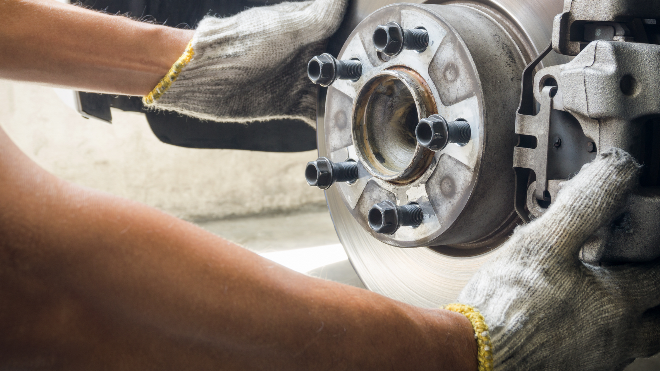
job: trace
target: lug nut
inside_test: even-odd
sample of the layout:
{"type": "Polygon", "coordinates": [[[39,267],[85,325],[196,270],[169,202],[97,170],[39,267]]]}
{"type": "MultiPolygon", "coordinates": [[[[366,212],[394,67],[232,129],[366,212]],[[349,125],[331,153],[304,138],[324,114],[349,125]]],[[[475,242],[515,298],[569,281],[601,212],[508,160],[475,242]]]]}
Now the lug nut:
{"type": "Polygon", "coordinates": [[[471,129],[469,123],[461,118],[448,123],[441,115],[435,114],[419,121],[417,126],[415,132],[418,143],[423,146],[433,151],[438,151],[444,149],[448,143],[465,144],[469,142],[471,135],[471,129]]]}
{"type": "Polygon", "coordinates": [[[326,87],[332,84],[337,79],[344,79],[355,80],[359,79],[362,73],[362,66],[360,60],[338,60],[328,53],[325,53],[321,55],[313,57],[308,63],[307,73],[310,80],[314,83],[326,87]]]}
{"type": "Polygon", "coordinates": [[[404,49],[410,50],[423,51],[428,47],[429,41],[429,36],[427,31],[421,28],[415,29],[403,29],[397,22],[390,22],[384,25],[379,25],[374,32],[372,39],[377,50],[389,56],[393,56],[397,55],[404,49]]]}
{"type": "Polygon", "coordinates": [[[357,180],[358,176],[358,167],[356,162],[351,160],[345,162],[335,163],[324,157],[320,157],[315,161],[308,162],[305,171],[305,175],[307,182],[310,186],[316,186],[322,189],[327,189],[335,182],[353,182],[357,180]]]}
{"type": "Polygon", "coordinates": [[[398,206],[390,201],[383,201],[373,206],[369,212],[368,217],[368,222],[371,228],[377,233],[390,234],[394,233],[402,226],[411,226],[415,227],[420,225],[423,220],[423,212],[421,208],[418,204],[411,203],[403,206],[398,206]]]}

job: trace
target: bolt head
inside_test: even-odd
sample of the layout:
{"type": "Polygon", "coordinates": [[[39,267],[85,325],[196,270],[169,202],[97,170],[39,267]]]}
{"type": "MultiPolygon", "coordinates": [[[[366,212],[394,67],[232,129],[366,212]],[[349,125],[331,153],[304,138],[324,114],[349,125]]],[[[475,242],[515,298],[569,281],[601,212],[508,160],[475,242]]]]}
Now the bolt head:
{"type": "Polygon", "coordinates": [[[438,151],[445,148],[449,141],[448,123],[441,115],[432,115],[424,119],[420,120],[416,128],[415,132],[418,143],[422,146],[434,151],[438,151]]]}
{"type": "Polygon", "coordinates": [[[309,79],[314,83],[326,87],[333,83],[336,78],[336,64],[335,59],[332,55],[325,53],[321,55],[313,57],[308,63],[308,68],[307,70],[309,79]]]}
{"type": "Polygon", "coordinates": [[[307,182],[310,186],[316,186],[322,189],[327,189],[333,184],[332,164],[330,160],[324,157],[321,157],[315,161],[308,162],[307,167],[306,165],[305,175],[307,182]]]}
{"type": "Polygon", "coordinates": [[[403,28],[395,22],[390,22],[384,25],[379,25],[374,32],[372,39],[377,50],[389,56],[393,56],[399,54],[403,48],[403,28]]]}
{"type": "Polygon", "coordinates": [[[368,215],[368,221],[371,228],[377,233],[394,234],[399,227],[397,206],[392,201],[383,201],[373,206],[368,215]]]}

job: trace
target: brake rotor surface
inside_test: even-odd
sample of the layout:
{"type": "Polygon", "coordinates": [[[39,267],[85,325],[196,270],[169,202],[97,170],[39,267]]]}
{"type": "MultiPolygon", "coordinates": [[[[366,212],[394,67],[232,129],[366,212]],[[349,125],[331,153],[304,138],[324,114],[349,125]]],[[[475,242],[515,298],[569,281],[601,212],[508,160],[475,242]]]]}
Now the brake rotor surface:
{"type": "MultiPolygon", "coordinates": [[[[326,198],[337,234],[346,251],[353,266],[367,288],[383,295],[415,305],[425,307],[434,307],[454,301],[461,289],[480,266],[498,252],[497,245],[501,240],[482,238],[478,249],[445,249],[422,247],[397,247],[393,246],[417,246],[411,240],[410,233],[388,236],[380,236],[365,228],[365,222],[361,218],[357,199],[366,197],[358,192],[351,202],[349,187],[335,185],[326,191],[326,198]]],[[[491,32],[498,22],[511,33],[515,33],[521,50],[516,67],[528,63],[550,43],[553,17],[562,11],[563,0],[536,1],[502,0],[478,2],[436,2],[432,4],[453,5],[446,13],[447,19],[461,20],[461,9],[479,13],[489,19],[491,32]],[[449,14],[452,8],[459,12],[451,18],[449,14]]],[[[433,18],[433,14],[443,14],[440,8],[425,9],[421,7],[398,5],[383,10],[379,9],[394,3],[386,0],[353,1],[341,29],[330,43],[333,54],[350,53],[350,46],[343,43],[356,39],[361,27],[373,27],[373,18],[367,18],[378,9],[383,19],[395,16],[399,8],[404,9],[409,19],[433,18]],[[338,53],[338,48],[342,45],[342,51],[338,53]]],[[[337,156],[337,149],[333,147],[333,128],[324,126],[325,109],[332,110],[331,106],[325,107],[325,96],[319,101],[319,116],[317,122],[317,138],[319,155],[337,161],[346,160],[337,156]]],[[[370,78],[397,77],[400,71],[395,68],[386,68],[372,74],[370,78]]],[[[482,134],[474,136],[476,143],[474,147],[483,142],[488,124],[484,122],[482,126],[472,128],[482,134]]],[[[562,57],[551,55],[544,60],[544,67],[566,62],[562,57]]],[[[439,239],[443,228],[437,228],[416,241],[439,239]]],[[[485,115],[484,103],[478,102],[473,106],[485,115]]],[[[515,221],[508,215],[502,215],[502,219],[509,218],[507,233],[515,221]]],[[[478,161],[468,156],[472,162],[464,161],[469,166],[479,166],[478,161]]],[[[466,186],[466,197],[478,190],[466,186]]],[[[380,63],[370,54],[371,64],[376,65],[380,63]]],[[[444,217],[435,206],[437,219],[444,217]]],[[[476,181],[477,175],[470,175],[472,184],[476,181]]],[[[454,25],[450,24],[443,27],[452,31],[454,25]]],[[[358,50],[353,53],[367,53],[362,48],[358,50]]],[[[346,91],[345,84],[336,87],[346,91]]],[[[427,189],[428,197],[434,191],[427,189]]],[[[454,246],[471,246],[459,243],[454,246]]],[[[480,25],[472,25],[477,31],[480,25]]],[[[417,166],[433,166],[426,163],[417,166]]],[[[466,26],[460,25],[465,33],[466,26]]],[[[408,182],[414,184],[415,178],[408,182]]],[[[513,135],[509,140],[514,141],[513,135]]]]}

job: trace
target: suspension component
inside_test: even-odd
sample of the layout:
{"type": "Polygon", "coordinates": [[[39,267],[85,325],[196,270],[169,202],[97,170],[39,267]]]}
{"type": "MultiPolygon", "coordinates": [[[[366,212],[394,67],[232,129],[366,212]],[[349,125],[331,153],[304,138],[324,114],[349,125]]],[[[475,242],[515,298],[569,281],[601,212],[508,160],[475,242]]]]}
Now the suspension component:
{"type": "Polygon", "coordinates": [[[357,180],[358,176],[358,166],[356,162],[351,160],[344,162],[334,163],[325,157],[321,157],[314,161],[308,162],[305,171],[305,175],[307,182],[310,186],[316,186],[322,189],[327,189],[335,182],[353,182],[357,180]]]}
{"type": "Polygon", "coordinates": [[[469,123],[463,119],[458,119],[449,123],[441,115],[435,114],[424,119],[420,120],[415,130],[416,137],[419,144],[433,151],[438,151],[444,149],[448,143],[466,144],[470,141],[471,133],[471,129],[469,123]]]}
{"type": "Polygon", "coordinates": [[[412,203],[402,206],[398,206],[390,201],[383,201],[373,206],[369,212],[368,217],[369,226],[377,233],[389,234],[393,234],[402,226],[411,226],[416,227],[420,225],[423,220],[423,212],[421,208],[418,204],[412,203]]]}
{"type": "Polygon", "coordinates": [[[307,71],[309,79],[314,83],[326,87],[332,84],[337,79],[358,80],[362,73],[362,63],[358,60],[338,60],[328,53],[325,53],[314,57],[309,61],[307,71]]]}
{"type": "Polygon", "coordinates": [[[429,41],[429,36],[427,31],[421,28],[411,29],[405,29],[395,22],[390,22],[384,25],[379,25],[373,33],[373,43],[377,50],[389,56],[393,56],[398,55],[403,49],[414,50],[420,52],[424,51],[428,47],[429,41]]]}

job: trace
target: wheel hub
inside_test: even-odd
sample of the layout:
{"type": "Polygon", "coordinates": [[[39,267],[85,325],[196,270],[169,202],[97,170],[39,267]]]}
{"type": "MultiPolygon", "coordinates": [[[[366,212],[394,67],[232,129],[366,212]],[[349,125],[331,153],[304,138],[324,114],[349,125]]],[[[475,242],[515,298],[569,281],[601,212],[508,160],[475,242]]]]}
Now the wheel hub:
{"type": "MultiPolygon", "coordinates": [[[[451,301],[480,264],[492,254],[518,221],[513,208],[513,187],[512,154],[515,143],[514,122],[520,91],[521,72],[539,48],[527,37],[528,33],[501,8],[474,3],[454,3],[445,5],[395,4],[380,9],[364,18],[348,37],[338,55],[338,60],[360,60],[363,74],[356,80],[337,80],[328,88],[324,116],[318,121],[319,153],[334,162],[356,161],[358,168],[358,179],[349,183],[337,183],[327,191],[328,204],[339,236],[355,268],[367,287],[377,292],[418,305],[432,306],[451,301]],[[448,120],[465,120],[470,126],[470,139],[465,145],[450,143],[436,153],[419,144],[415,137],[415,127],[420,120],[437,113],[448,120]],[[394,233],[378,233],[369,226],[369,213],[375,205],[387,201],[402,207],[413,203],[423,210],[423,222],[397,228],[394,233]],[[399,24],[402,30],[421,29],[428,33],[428,46],[420,50],[402,48],[386,53],[383,29],[386,24],[399,24]]],[[[549,37],[552,16],[544,24],[549,37]]]]}

